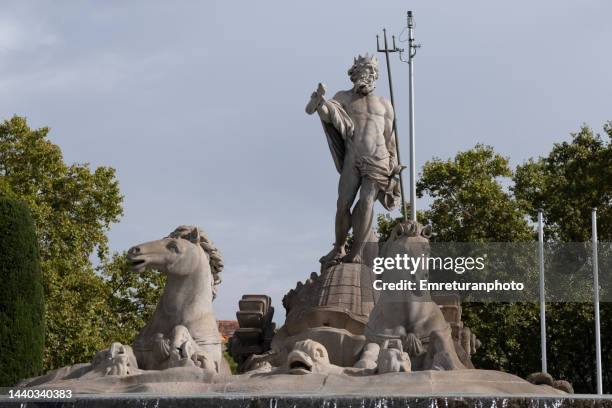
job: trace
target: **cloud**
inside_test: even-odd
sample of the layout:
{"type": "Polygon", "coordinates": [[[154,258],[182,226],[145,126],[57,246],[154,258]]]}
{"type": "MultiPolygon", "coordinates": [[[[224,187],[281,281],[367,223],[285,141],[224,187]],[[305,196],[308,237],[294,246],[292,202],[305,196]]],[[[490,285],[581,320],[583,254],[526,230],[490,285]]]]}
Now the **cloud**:
{"type": "Polygon", "coordinates": [[[0,53],[28,50],[42,46],[47,46],[55,44],[59,38],[55,34],[51,32],[39,22],[31,21],[26,21],[22,19],[18,19],[13,16],[5,15],[0,15],[0,53]]]}

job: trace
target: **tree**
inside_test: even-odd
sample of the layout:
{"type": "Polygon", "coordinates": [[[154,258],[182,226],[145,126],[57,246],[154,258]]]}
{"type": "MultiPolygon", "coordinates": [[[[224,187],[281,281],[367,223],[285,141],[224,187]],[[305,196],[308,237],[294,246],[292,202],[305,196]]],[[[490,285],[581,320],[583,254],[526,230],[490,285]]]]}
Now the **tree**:
{"type": "Polygon", "coordinates": [[[0,197],[0,269],[0,293],[0,343],[3,347],[3,351],[0,355],[0,386],[11,386],[16,384],[20,379],[40,374],[42,369],[44,338],[44,306],[42,280],[39,261],[38,246],[33,222],[26,205],[18,201],[0,197]]]}
{"type": "Polygon", "coordinates": [[[573,133],[571,142],[556,143],[548,156],[530,160],[516,168],[513,190],[521,206],[535,222],[538,208],[543,208],[547,239],[568,242],[585,242],[591,239],[590,225],[592,207],[598,207],[598,232],[601,241],[612,241],[612,142],[612,121],[603,126],[609,140],[604,141],[599,134],[595,134],[588,126],[583,125],[579,132],[573,133]]]}
{"type": "MultiPolygon", "coordinates": [[[[586,242],[591,240],[591,211],[593,207],[598,207],[598,235],[600,241],[612,241],[612,121],[604,125],[607,141],[584,124],[578,132],[572,134],[569,142],[556,143],[548,155],[519,165],[515,174],[513,190],[523,209],[535,220],[538,208],[542,208],[545,222],[545,236],[547,241],[566,242],[586,242]]],[[[592,303],[547,303],[548,353],[555,358],[549,359],[549,371],[570,380],[577,392],[595,392],[596,386],[595,373],[594,312],[592,303]]],[[[612,337],[612,304],[601,303],[601,321],[604,391],[609,393],[612,388],[612,344],[604,339],[612,337]]],[[[600,256],[600,264],[604,261],[600,256]]]]}
{"type": "Polygon", "coordinates": [[[503,178],[509,178],[513,174],[508,163],[508,159],[496,153],[492,147],[478,144],[473,149],[458,153],[453,160],[445,160],[435,159],[426,163],[423,168],[422,175],[417,184],[417,193],[420,198],[426,193],[434,200],[430,208],[424,212],[424,221],[432,225],[435,235],[434,240],[441,242],[500,242],[531,241],[533,237],[533,230],[525,220],[524,213],[512,196],[504,190],[502,183],[503,178]]]}
{"type": "MultiPolygon", "coordinates": [[[[424,165],[421,176],[417,184],[417,193],[420,198],[426,193],[433,201],[430,207],[422,213],[423,222],[432,225],[433,233],[432,242],[466,242],[475,243],[498,242],[518,242],[533,241],[534,233],[518,203],[502,184],[513,175],[508,159],[496,153],[492,147],[478,144],[473,148],[457,154],[452,160],[433,159],[424,165]]],[[[537,335],[537,308],[532,304],[506,303],[464,303],[464,320],[483,341],[483,346],[474,357],[476,367],[503,370],[524,376],[536,370],[538,354],[523,346],[523,340],[537,335]]]]}
{"type": "Polygon", "coordinates": [[[122,200],[114,169],[107,167],[99,167],[92,171],[87,164],[65,164],[59,147],[47,139],[49,128],[30,129],[25,118],[16,116],[0,124],[0,195],[22,200],[29,206],[36,226],[44,281],[47,332],[45,346],[44,366],[48,369],[89,360],[99,350],[106,346],[99,328],[104,326],[106,314],[106,288],[104,279],[95,273],[90,258],[95,251],[100,259],[106,259],[108,250],[106,234],[111,223],[116,222],[122,214],[122,200]]]}
{"type": "Polygon", "coordinates": [[[142,272],[136,273],[132,272],[125,253],[115,253],[112,258],[99,266],[97,271],[106,278],[105,309],[106,317],[101,328],[102,336],[106,344],[114,342],[120,342],[124,344],[131,344],[138,333],[145,325],[154,312],[159,300],[166,281],[165,275],[149,268],[145,268],[142,272]]]}

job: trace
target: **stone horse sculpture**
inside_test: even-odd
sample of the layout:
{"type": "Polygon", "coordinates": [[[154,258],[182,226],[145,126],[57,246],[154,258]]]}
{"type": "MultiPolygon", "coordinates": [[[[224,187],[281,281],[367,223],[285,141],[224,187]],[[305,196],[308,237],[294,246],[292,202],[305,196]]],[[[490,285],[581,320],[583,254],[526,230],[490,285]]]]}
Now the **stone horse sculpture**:
{"type": "MultiPolygon", "coordinates": [[[[374,367],[378,356],[385,355],[381,344],[397,343],[400,354],[405,350],[410,357],[412,370],[451,370],[464,369],[467,365],[471,365],[465,351],[453,340],[451,327],[444,317],[439,307],[432,299],[429,292],[414,291],[408,294],[383,291],[369,317],[365,332],[368,343],[364,348],[361,358],[356,367],[374,367]],[[462,362],[459,353],[466,358],[462,362]]],[[[429,240],[431,233],[431,227],[421,225],[415,222],[403,222],[395,226],[381,251],[382,256],[391,258],[406,254],[414,258],[430,253],[429,240]]],[[[385,272],[383,280],[398,281],[411,276],[402,271],[389,270],[385,272]]],[[[420,267],[413,279],[417,281],[421,279],[427,279],[428,269],[420,267]]]]}
{"type": "Polygon", "coordinates": [[[151,267],[167,275],[167,281],[162,296],[151,319],[135,338],[133,349],[139,368],[147,370],[168,368],[178,366],[196,366],[221,372],[221,365],[225,363],[222,354],[221,340],[212,306],[216,293],[215,286],[221,281],[218,275],[223,270],[223,261],[219,252],[199,228],[188,226],[180,226],[167,237],[160,240],[148,242],[134,246],[128,252],[128,260],[135,272],[141,271],[146,267],[151,267]]]}
{"type": "MultiPolygon", "coordinates": [[[[157,380],[176,381],[188,379],[194,381],[208,380],[217,375],[230,375],[229,367],[222,354],[221,340],[212,306],[216,291],[215,286],[221,282],[219,275],[223,268],[223,261],[219,252],[200,228],[190,226],[179,226],[166,238],[137,245],[129,249],[127,258],[133,272],[139,273],[147,266],[167,275],[166,284],[153,316],[137,336],[132,346],[115,343],[95,355],[91,364],[79,364],[54,370],[43,376],[22,381],[22,386],[32,386],[66,380],[95,380],[112,375],[119,381],[126,376],[141,376],[143,381],[152,376],[157,380]],[[171,369],[166,371],[151,371],[171,369]]],[[[101,384],[102,390],[108,383],[101,384]]],[[[94,390],[97,383],[91,383],[94,390]]],[[[139,379],[134,379],[133,383],[138,383],[139,379]]]]}

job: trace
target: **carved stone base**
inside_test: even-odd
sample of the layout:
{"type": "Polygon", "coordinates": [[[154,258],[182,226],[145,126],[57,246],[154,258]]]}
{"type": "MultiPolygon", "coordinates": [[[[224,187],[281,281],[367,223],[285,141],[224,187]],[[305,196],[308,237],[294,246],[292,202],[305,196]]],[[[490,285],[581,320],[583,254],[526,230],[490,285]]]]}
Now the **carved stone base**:
{"type": "Polygon", "coordinates": [[[287,317],[285,323],[285,328],[287,335],[291,336],[299,334],[307,329],[317,327],[332,327],[346,330],[354,334],[362,334],[370,312],[374,307],[377,295],[372,286],[374,275],[370,267],[362,264],[343,263],[328,268],[320,275],[313,273],[307,281],[300,283],[284,297],[283,303],[287,311],[287,317]]]}
{"type": "Polygon", "coordinates": [[[299,282],[297,286],[287,294],[283,300],[287,313],[285,324],[277,333],[272,343],[272,350],[280,354],[290,351],[295,342],[306,339],[314,340],[324,345],[328,351],[330,360],[334,365],[351,366],[357,361],[365,339],[363,335],[366,323],[376,301],[377,293],[372,286],[375,276],[369,266],[355,263],[341,263],[325,269],[321,275],[314,273],[304,283],[299,282]]]}
{"type": "Polygon", "coordinates": [[[286,336],[286,332],[281,329],[276,335],[273,346],[275,351],[280,355],[277,361],[284,361],[286,356],[293,348],[296,342],[308,339],[313,340],[321,344],[326,348],[329,358],[331,364],[346,367],[351,367],[358,361],[361,351],[365,344],[365,336],[361,335],[356,335],[346,330],[329,327],[318,327],[316,328],[309,328],[294,336],[286,336]]]}
{"type": "MultiPolygon", "coordinates": [[[[281,401],[285,398],[294,399],[296,395],[307,395],[309,400],[323,396],[328,401],[342,396],[347,397],[358,396],[360,401],[373,399],[377,396],[383,396],[388,403],[390,396],[409,398],[427,398],[438,395],[459,396],[469,394],[472,399],[476,395],[497,396],[522,395],[543,395],[560,398],[570,397],[570,395],[546,385],[534,385],[516,376],[498,371],[484,370],[426,371],[407,373],[403,372],[361,377],[355,377],[339,374],[280,375],[256,373],[233,376],[224,380],[203,376],[204,371],[196,369],[174,369],[146,373],[133,376],[109,376],[90,381],[68,380],[45,384],[43,388],[71,389],[73,394],[92,393],[140,393],[157,393],[156,397],[172,394],[176,404],[176,396],[183,396],[187,394],[202,394],[201,397],[218,398],[224,401],[245,396],[247,400],[259,396],[274,396],[281,401]]],[[[217,405],[197,405],[200,406],[232,406],[224,402],[217,405]]],[[[6,406],[7,401],[0,401],[0,406],[6,406]]],[[[323,406],[298,404],[293,406],[323,406]]],[[[59,406],[57,401],[52,401],[54,407],[59,406]]],[[[86,404],[88,407],[105,405],[86,404]]],[[[131,406],[118,404],[109,406],[131,406]]],[[[140,399],[139,404],[133,406],[143,406],[140,399]]],[[[364,406],[360,403],[353,406],[364,406]]],[[[408,406],[403,403],[397,406],[408,406]]],[[[66,403],[73,404],[74,400],[66,403]]]]}

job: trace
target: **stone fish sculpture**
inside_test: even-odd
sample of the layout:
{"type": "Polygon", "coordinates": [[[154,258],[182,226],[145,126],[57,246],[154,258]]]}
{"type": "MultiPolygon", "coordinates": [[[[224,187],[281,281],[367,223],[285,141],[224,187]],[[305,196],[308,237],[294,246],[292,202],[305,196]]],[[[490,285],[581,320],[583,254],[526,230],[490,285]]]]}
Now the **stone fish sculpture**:
{"type": "Polygon", "coordinates": [[[324,346],[317,342],[312,340],[303,340],[295,344],[294,349],[288,354],[286,367],[282,368],[292,374],[328,373],[342,373],[345,368],[330,364],[329,356],[324,346]]]}
{"type": "Polygon", "coordinates": [[[316,341],[310,339],[306,339],[295,343],[291,352],[289,352],[283,365],[279,367],[274,367],[268,362],[260,361],[256,370],[251,371],[251,373],[263,373],[265,376],[279,374],[306,375],[309,374],[342,374],[352,376],[361,376],[375,374],[375,370],[351,367],[345,367],[337,365],[331,363],[328,352],[324,345],[316,341]]]}

